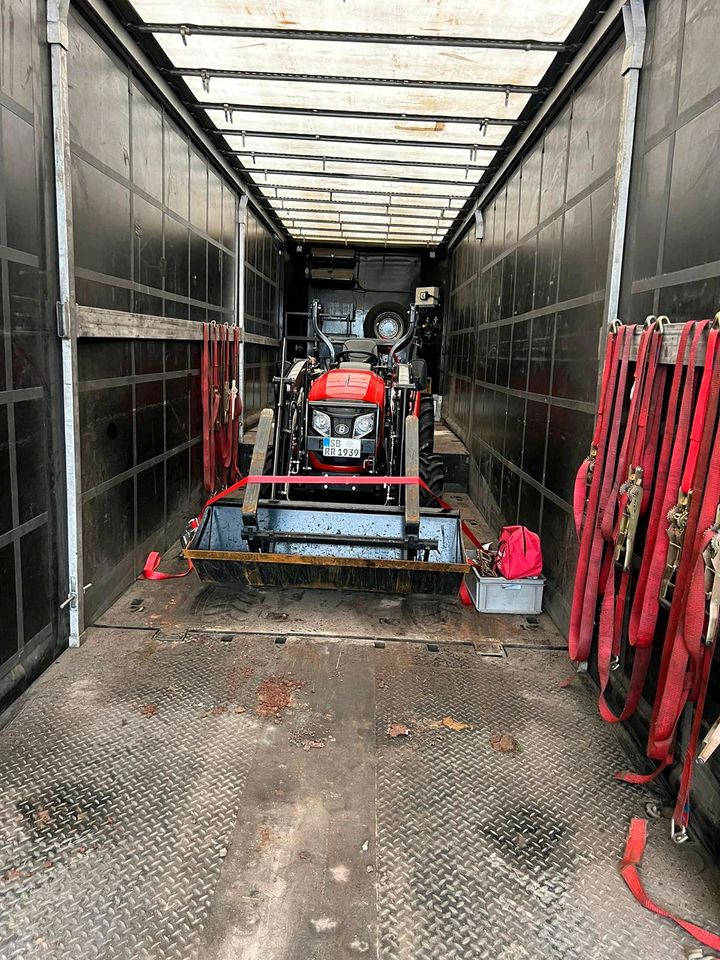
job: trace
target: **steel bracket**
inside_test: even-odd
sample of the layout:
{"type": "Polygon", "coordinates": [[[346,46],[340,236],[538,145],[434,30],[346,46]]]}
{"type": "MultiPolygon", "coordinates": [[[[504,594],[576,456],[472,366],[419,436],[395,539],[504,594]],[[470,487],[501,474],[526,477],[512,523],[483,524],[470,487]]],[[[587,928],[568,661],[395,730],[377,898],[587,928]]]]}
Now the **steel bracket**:
{"type": "Polygon", "coordinates": [[[646,23],[644,5],[644,0],[627,0],[622,9],[625,38],[625,49],[622,67],[622,76],[630,70],[639,70],[643,67],[646,38],[646,23]]]}
{"type": "Polygon", "coordinates": [[[57,333],[60,338],[69,339],[72,331],[71,324],[71,312],[69,302],[66,300],[56,302],[57,333]]]}

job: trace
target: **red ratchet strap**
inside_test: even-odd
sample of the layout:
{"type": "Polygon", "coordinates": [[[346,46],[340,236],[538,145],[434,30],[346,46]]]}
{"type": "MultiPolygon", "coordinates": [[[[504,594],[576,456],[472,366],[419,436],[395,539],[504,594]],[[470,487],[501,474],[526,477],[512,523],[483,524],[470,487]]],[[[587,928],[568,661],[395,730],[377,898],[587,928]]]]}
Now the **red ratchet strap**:
{"type": "Polygon", "coordinates": [[[717,512],[714,525],[705,532],[701,540],[688,596],[685,614],[683,638],[689,660],[689,673],[685,685],[689,687],[688,702],[693,704],[693,719],[686,749],[681,778],[673,819],[675,826],[679,831],[675,836],[685,838],[689,818],[691,789],[711,668],[717,642],[718,627],[717,588],[720,582],[717,560],[720,555],[720,510],[717,512]],[[711,613],[706,615],[706,598],[710,595],[711,613]]]}
{"type": "Polygon", "coordinates": [[[576,662],[587,661],[591,648],[604,545],[600,525],[611,491],[618,451],[621,419],[624,405],[634,326],[621,326],[612,335],[615,339],[607,388],[607,402],[601,428],[597,435],[597,450],[592,469],[573,592],[569,636],[569,657],[576,662]]]}
{"type": "Polygon", "coordinates": [[[216,323],[210,323],[210,355],[211,371],[210,394],[210,424],[208,441],[209,445],[209,454],[212,471],[212,485],[207,489],[212,490],[216,489],[217,465],[216,426],[220,402],[220,386],[218,328],[216,323]]]}
{"type": "Polygon", "coordinates": [[[625,849],[619,869],[622,877],[635,898],[644,908],[675,923],[696,940],[716,952],[720,952],[720,937],[688,921],[677,917],[660,907],[649,898],[643,886],[639,871],[647,841],[647,821],[639,818],[633,818],[630,825],[625,849]]]}
{"type": "Polygon", "coordinates": [[[603,534],[608,541],[614,541],[616,533],[615,520],[618,509],[624,506],[624,494],[622,488],[627,478],[629,470],[634,466],[633,456],[642,456],[650,422],[651,406],[651,392],[658,369],[662,338],[658,331],[656,320],[646,326],[641,335],[636,362],[625,431],[612,487],[612,493],[607,502],[601,521],[603,534]]]}
{"type": "MultiPolygon", "coordinates": [[[[685,621],[695,625],[704,615],[704,599],[701,611],[693,599],[693,610],[686,607],[705,531],[713,524],[720,494],[720,436],[717,432],[716,425],[720,392],[720,364],[716,353],[705,360],[711,364],[709,378],[704,378],[709,385],[703,418],[704,423],[701,437],[694,454],[695,474],[692,485],[699,495],[691,499],[670,611],[664,640],[658,681],[647,747],[647,755],[660,763],[659,769],[648,775],[620,773],[617,778],[632,783],[647,783],[673,762],[677,727],[685,706],[689,699],[697,700],[700,662],[697,645],[693,641],[695,660],[690,656],[685,634],[685,621]]],[[[688,813],[686,809],[678,810],[679,840],[684,839],[688,813]]]]}
{"type": "Polygon", "coordinates": [[[233,331],[231,396],[230,401],[231,406],[230,417],[232,425],[231,438],[231,454],[229,467],[232,479],[241,476],[238,464],[240,419],[242,415],[242,399],[240,395],[240,333],[239,326],[235,325],[233,331]]]}
{"type": "Polygon", "coordinates": [[[615,484],[619,489],[617,498],[610,500],[603,521],[603,534],[609,542],[606,576],[601,576],[600,587],[603,597],[600,619],[597,657],[600,691],[598,706],[601,717],[608,722],[624,721],[633,714],[641,697],[650,657],[650,649],[636,652],[626,702],[619,716],[614,714],[604,698],[612,670],[620,663],[621,644],[631,576],[630,565],[637,521],[647,509],[652,490],[660,427],[660,420],[667,370],[659,364],[662,345],[662,321],[653,321],[642,334],[635,374],[633,394],[615,484]],[[618,513],[617,523],[613,522],[615,509],[618,513]],[[633,497],[634,507],[630,508],[629,497],[633,497]],[[622,483],[626,470],[629,478],[622,483]],[[613,550],[617,544],[618,550],[613,558],[613,550]]]}
{"type": "Polygon", "coordinates": [[[596,422],[589,455],[583,462],[576,475],[573,496],[573,508],[576,531],[579,541],[581,538],[587,509],[588,489],[599,448],[605,435],[605,413],[611,398],[617,372],[617,347],[619,339],[615,330],[611,329],[606,340],[605,357],[596,422]]]}
{"type": "Polygon", "coordinates": [[[210,494],[239,476],[238,459],[239,422],[241,411],[241,404],[238,391],[240,368],[240,349],[239,328],[213,323],[203,325],[203,349],[201,367],[203,426],[203,477],[205,488],[210,494]]]}
{"type": "MultiPolygon", "coordinates": [[[[370,475],[353,476],[301,475],[260,475],[251,477],[245,477],[219,493],[207,500],[199,516],[198,522],[202,517],[206,508],[251,483],[266,485],[330,485],[381,486],[403,486],[418,485],[432,496],[443,510],[453,510],[451,506],[435,494],[420,477],[402,476],[394,477],[370,475]]],[[[461,526],[463,532],[476,548],[480,548],[482,544],[462,519],[461,526]]]]}
{"type": "Polygon", "coordinates": [[[187,559],[187,569],[180,573],[165,573],[157,569],[161,561],[161,553],[154,551],[148,555],[142,573],[143,578],[149,580],[165,580],[186,577],[193,569],[193,565],[191,560],[187,559]]]}
{"type": "Polygon", "coordinates": [[[706,553],[717,532],[715,527],[720,499],[720,432],[715,438],[704,489],[693,550],[689,551],[692,541],[687,544],[689,574],[682,595],[685,600],[684,610],[676,620],[670,652],[664,661],[658,688],[658,701],[651,730],[653,753],[671,755],[680,718],[686,705],[690,704],[694,710],[691,732],[687,743],[682,777],[673,819],[675,839],[684,839],[689,819],[689,798],[694,764],[712,660],[716,642],[717,622],[709,635],[706,608],[706,553]]]}
{"type": "Polygon", "coordinates": [[[711,370],[711,377],[702,379],[708,384],[706,399],[698,398],[697,407],[704,406],[704,430],[694,443],[692,436],[688,457],[692,456],[695,467],[695,475],[688,489],[695,489],[698,494],[691,502],[684,538],[686,549],[682,551],[665,640],[661,670],[651,729],[651,756],[662,760],[671,749],[675,727],[682,709],[679,701],[683,682],[677,677],[684,659],[682,633],[685,603],[695,565],[698,547],[705,530],[714,522],[719,493],[720,467],[717,458],[720,453],[720,435],[715,432],[720,390],[720,362],[708,355],[705,368],[711,370]]]}
{"type": "MultiPolygon", "coordinates": [[[[420,477],[346,476],[331,477],[318,475],[310,476],[259,475],[261,476],[244,477],[226,489],[208,499],[201,510],[197,522],[198,526],[206,509],[229,495],[243,488],[250,483],[262,484],[293,485],[297,484],[306,485],[377,485],[402,486],[417,485],[432,495],[442,509],[451,510],[451,506],[435,494],[420,477]]],[[[144,579],[159,580],[184,577],[193,569],[192,562],[188,559],[188,569],[182,573],[166,574],[157,570],[162,556],[157,552],[150,552],[143,570],[144,579]]],[[[464,534],[476,548],[480,549],[483,545],[465,522],[461,519],[461,529],[464,534]]],[[[464,583],[460,589],[460,596],[463,603],[468,605],[469,595],[467,588],[463,591],[464,583]]]]}
{"type": "Polygon", "coordinates": [[[709,321],[691,322],[684,325],[680,339],[671,388],[662,447],[658,464],[655,488],[640,569],[634,593],[629,625],[629,641],[632,646],[647,648],[652,646],[660,607],[659,595],[667,554],[667,540],[663,524],[670,509],[676,501],[693,410],[698,345],[709,321]],[[683,379],[687,346],[691,333],[693,334],[687,364],[687,373],[683,379]],[[682,399],[678,402],[682,383],[682,399]]]}
{"type": "Polygon", "coordinates": [[[214,478],[214,465],[211,465],[209,440],[211,427],[210,412],[210,361],[209,324],[203,323],[203,342],[201,358],[201,378],[202,400],[203,434],[203,477],[205,489],[212,490],[214,478]]]}

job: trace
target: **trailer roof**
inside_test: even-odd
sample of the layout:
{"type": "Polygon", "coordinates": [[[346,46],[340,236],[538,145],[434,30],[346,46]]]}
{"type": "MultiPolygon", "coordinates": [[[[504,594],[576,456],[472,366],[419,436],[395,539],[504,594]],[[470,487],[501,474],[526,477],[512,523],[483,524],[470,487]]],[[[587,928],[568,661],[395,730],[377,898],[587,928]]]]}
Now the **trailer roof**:
{"type": "Polygon", "coordinates": [[[518,125],[520,116],[541,85],[556,56],[568,53],[568,38],[589,6],[588,0],[320,0],[180,0],[133,0],[141,33],[153,35],[172,65],[165,73],[183,79],[211,122],[223,135],[228,153],[239,160],[294,239],[438,245],[482,176],[518,125]]]}

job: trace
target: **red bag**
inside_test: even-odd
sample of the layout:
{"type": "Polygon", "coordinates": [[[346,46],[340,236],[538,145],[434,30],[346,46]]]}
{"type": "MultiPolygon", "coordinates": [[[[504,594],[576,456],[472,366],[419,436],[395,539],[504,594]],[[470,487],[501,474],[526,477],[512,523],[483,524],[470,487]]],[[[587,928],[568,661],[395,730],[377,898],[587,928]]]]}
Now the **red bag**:
{"type": "Polygon", "coordinates": [[[515,525],[502,528],[499,539],[498,559],[496,564],[496,568],[500,576],[510,580],[537,576],[541,574],[543,565],[541,547],[539,536],[523,526],[515,525]]]}

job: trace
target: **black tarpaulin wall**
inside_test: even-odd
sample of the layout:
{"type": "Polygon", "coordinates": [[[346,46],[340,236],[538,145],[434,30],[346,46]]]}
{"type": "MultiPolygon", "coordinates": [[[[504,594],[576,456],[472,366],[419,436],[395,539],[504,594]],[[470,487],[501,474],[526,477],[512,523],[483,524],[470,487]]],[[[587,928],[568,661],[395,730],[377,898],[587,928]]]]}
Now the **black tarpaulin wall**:
{"type": "MultiPolygon", "coordinates": [[[[146,93],[127,64],[115,57],[80,17],[70,19],[69,76],[77,302],[82,305],[197,321],[233,321],[237,202],[235,190],[220,177],[158,102],[146,93]]],[[[175,540],[202,501],[202,471],[199,343],[169,340],[80,339],[78,346],[83,506],[83,541],[86,619],[89,624],[134,579],[150,549],[164,549],[175,540]]]]}
{"type": "Polygon", "coordinates": [[[520,522],[541,533],[545,554],[546,602],[558,624],[567,627],[576,555],[571,500],[575,469],[585,456],[594,418],[598,352],[603,311],[622,84],[620,69],[623,51],[619,43],[574,95],[484,211],[484,239],[470,229],[453,253],[446,340],[445,414],[471,451],[471,494],[495,522],[520,522]]]}
{"type": "Polygon", "coordinates": [[[59,347],[55,326],[55,295],[52,159],[49,119],[49,80],[44,35],[37,27],[35,3],[1,0],[0,5],[0,611],[0,711],[59,650],[67,636],[58,613],[60,584],[66,585],[59,542],[65,525],[57,506],[63,502],[60,420],[59,347]]]}

